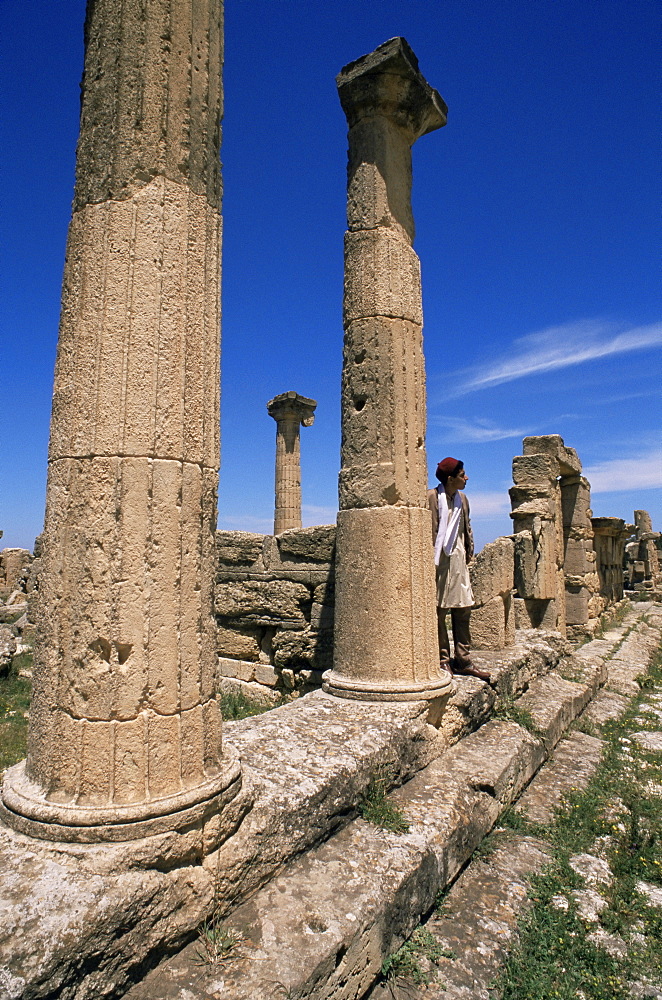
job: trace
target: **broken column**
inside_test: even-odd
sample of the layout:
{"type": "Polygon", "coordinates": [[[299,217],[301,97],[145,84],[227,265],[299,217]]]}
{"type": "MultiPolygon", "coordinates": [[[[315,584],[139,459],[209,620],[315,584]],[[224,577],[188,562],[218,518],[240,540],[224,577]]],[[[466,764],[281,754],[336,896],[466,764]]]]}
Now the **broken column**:
{"type": "Polygon", "coordinates": [[[325,675],[324,688],[332,694],[357,699],[404,700],[442,696],[450,690],[450,675],[440,672],[436,630],[436,608],[430,513],[426,505],[425,396],[420,265],[412,246],[414,227],[411,206],[411,146],[421,136],[446,124],[446,105],[420,74],[416,57],[404,39],[396,37],[343,69],[337,79],[341,103],[349,124],[348,231],[345,236],[344,347],[342,394],[342,435],[337,542],[334,668],[325,675]]]}
{"type": "Polygon", "coordinates": [[[593,542],[596,555],[596,569],[600,584],[601,612],[613,604],[623,599],[623,567],[624,547],[628,532],[623,519],[615,517],[593,517],[591,520],[594,536],[593,542]]]}
{"type": "Polygon", "coordinates": [[[582,634],[583,628],[590,620],[598,617],[602,610],[592,523],[590,483],[586,478],[560,466],[560,486],[563,521],[566,625],[568,634],[582,634]]]}
{"type": "Polygon", "coordinates": [[[302,527],[301,508],[300,431],[300,425],[308,427],[313,425],[316,401],[299,395],[292,391],[278,395],[268,402],[267,407],[268,413],[277,423],[276,444],[274,535],[278,534],[288,529],[302,527]]]}
{"type": "Polygon", "coordinates": [[[34,684],[27,760],[8,771],[3,790],[3,819],[25,833],[52,840],[119,841],[187,828],[181,847],[191,857],[191,830],[199,851],[212,849],[238,821],[222,810],[241,784],[239,763],[221,748],[221,714],[215,695],[215,651],[212,595],[219,444],[220,121],[222,110],[222,0],[191,0],[182,4],[97,0],[88,3],[85,60],[73,214],[68,236],[51,431],[46,516],[40,574],[34,684]]]}

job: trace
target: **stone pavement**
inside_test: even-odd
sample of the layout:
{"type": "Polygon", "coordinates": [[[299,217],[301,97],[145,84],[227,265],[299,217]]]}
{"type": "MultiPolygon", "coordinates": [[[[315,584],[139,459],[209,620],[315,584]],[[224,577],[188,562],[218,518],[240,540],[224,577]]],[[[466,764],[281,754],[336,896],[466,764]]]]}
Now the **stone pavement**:
{"type": "MultiPolygon", "coordinates": [[[[198,941],[167,961],[125,995],[132,1000],[269,1000],[286,996],[326,1000],[344,1000],[366,996],[378,978],[383,959],[401,945],[421,919],[432,910],[438,892],[454,881],[503,810],[516,800],[571,723],[587,707],[601,683],[619,690],[636,684],[658,646],[662,629],[662,607],[645,606],[630,610],[623,624],[559,662],[557,671],[530,679],[527,690],[514,704],[528,713],[534,733],[509,719],[494,719],[462,738],[390,796],[402,809],[410,825],[409,833],[395,835],[356,818],[319,847],[297,859],[231,914],[224,927],[238,941],[227,960],[213,967],[200,962],[198,941]]],[[[441,938],[458,956],[443,963],[444,991],[428,988],[424,995],[448,1000],[489,997],[486,991],[515,932],[517,915],[526,902],[526,876],[545,862],[544,846],[531,839],[513,835],[490,860],[473,861],[451,888],[447,901],[465,921],[453,920],[453,935],[441,938]]],[[[569,788],[588,781],[597,748],[593,738],[574,733],[525,792],[529,806],[540,811],[545,798],[550,809],[569,788]],[[581,768],[572,769],[572,752],[581,757],[581,768]]],[[[374,988],[374,997],[386,996],[382,987],[374,988]]]]}

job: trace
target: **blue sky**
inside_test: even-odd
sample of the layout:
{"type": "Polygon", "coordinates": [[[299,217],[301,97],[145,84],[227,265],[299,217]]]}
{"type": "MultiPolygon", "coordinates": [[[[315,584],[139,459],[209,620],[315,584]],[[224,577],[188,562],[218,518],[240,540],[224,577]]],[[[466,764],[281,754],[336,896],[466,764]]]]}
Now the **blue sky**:
{"type": "MultiPolygon", "coordinates": [[[[465,461],[478,545],[511,530],[508,497],[512,460],[526,434],[559,433],[578,451],[593,487],[593,513],[631,518],[634,507],[644,507],[662,529],[662,456],[660,406],[662,330],[657,264],[658,222],[657,60],[658,10],[651,0],[336,0],[227,0],[224,142],[224,223],[222,409],[222,453],[218,525],[267,532],[272,526],[275,425],[265,412],[268,398],[291,389],[319,400],[315,425],[301,431],[304,523],[328,523],[335,519],[339,454],[342,264],[345,205],[346,128],[333,79],[342,66],[396,34],[404,35],[417,54],[423,73],[449,104],[448,126],[419,140],[414,149],[415,247],[422,261],[428,394],[428,457],[431,470],[448,453],[465,461]]],[[[64,248],[72,198],[85,0],[0,0],[0,51],[2,190],[0,237],[0,525],[3,545],[31,546],[43,520],[47,442],[64,248]]]]}

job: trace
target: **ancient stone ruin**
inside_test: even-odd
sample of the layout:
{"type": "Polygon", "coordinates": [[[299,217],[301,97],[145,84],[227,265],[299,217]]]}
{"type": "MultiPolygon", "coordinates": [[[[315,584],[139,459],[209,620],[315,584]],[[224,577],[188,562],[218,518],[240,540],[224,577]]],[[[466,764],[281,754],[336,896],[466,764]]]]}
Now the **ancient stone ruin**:
{"type": "Polygon", "coordinates": [[[627,589],[642,593],[659,594],[662,589],[662,550],[660,533],[653,531],[650,515],[644,510],[634,510],[634,525],[626,525],[627,539],[625,546],[625,581],[627,589]]]}
{"type": "Polygon", "coordinates": [[[426,508],[425,395],[420,264],[412,246],[414,226],[411,208],[411,147],[418,138],[446,124],[446,105],[419,72],[416,58],[404,39],[392,39],[370,54],[346,66],[337,78],[340,100],[349,124],[348,230],[345,235],[344,340],[341,412],[342,434],[337,531],[334,666],[324,681],[327,692],[355,699],[400,699],[441,697],[449,693],[450,677],[440,671],[437,642],[434,568],[430,558],[430,514],[426,508]]]}
{"type": "Polygon", "coordinates": [[[277,423],[276,446],[274,536],[292,528],[301,528],[301,479],[300,456],[300,426],[308,427],[313,425],[316,401],[290,391],[272,398],[267,405],[268,413],[277,423]]]}
{"type": "Polygon", "coordinates": [[[195,19],[185,5],[126,5],[114,0],[89,3],[73,217],[69,231],[53,403],[46,513],[37,608],[37,636],[28,759],[7,771],[2,792],[2,818],[31,837],[78,841],[124,841],[167,833],[173,856],[207,852],[229,833],[222,809],[241,789],[240,763],[222,749],[220,712],[215,689],[215,632],[212,610],[219,438],[220,123],[222,46],[220,0],[195,3],[195,19]],[[175,830],[185,830],[178,843],[171,840],[175,830]]]}
{"type": "MultiPolygon", "coordinates": [[[[548,758],[568,727],[609,683],[607,717],[633,695],[662,635],[662,609],[622,601],[624,581],[646,598],[660,585],[659,540],[645,511],[636,511],[634,527],[616,518],[591,518],[590,489],[577,454],[557,435],[528,437],[513,464],[513,533],[488,543],[471,564],[473,647],[491,682],[440,673],[427,484],[421,290],[410,198],[412,143],[446,123],[446,105],[426,81],[406,40],[396,37],[344,68],[336,81],[349,128],[348,229],[346,233],[340,508],[337,524],[301,528],[299,429],[312,423],[316,402],[288,391],[267,404],[277,425],[274,535],[215,530],[219,439],[220,138],[222,38],[222,0],[157,1],[89,0],[74,213],[69,231],[53,410],[45,529],[33,554],[8,548],[0,554],[0,597],[20,589],[37,624],[28,759],[5,771],[0,812],[0,996],[13,1000],[41,997],[180,1000],[223,995],[230,1000],[276,1000],[284,995],[339,1000],[379,997],[385,959],[399,948],[548,758]],[[220,695],[231,691],[279,707],[221,726],[220,695]],[[587,639],[616,605],[626,618],[619,632],[578,647],[565,637],[587,639]],[[376,788],[402,821],[386,830],[364,809],[376,788]]],[[[0,668],[11,664],[25,631],[12,614],[0,640],[0,668]]]]}

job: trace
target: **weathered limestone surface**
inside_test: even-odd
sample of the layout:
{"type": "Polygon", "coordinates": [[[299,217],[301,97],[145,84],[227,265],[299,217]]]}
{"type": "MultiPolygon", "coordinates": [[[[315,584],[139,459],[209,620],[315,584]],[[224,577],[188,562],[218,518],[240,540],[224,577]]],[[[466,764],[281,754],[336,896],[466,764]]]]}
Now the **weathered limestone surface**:
{"type": "Polygon", "coordinates": [[[0,553],[0,595],[9,594],[17,588],[23,579],[26,572],[32,561],[32,555],[29,550],[21,548],[5,548],[0,553]]]}
{"type": "Polygon", "coordinates": [[[416,58],[404,38],[394,38],[342,69],[337,79],[340,100],[349,125],[348,230],[345,237],[344,344],[342,391],[342,439],[337,542],[334,665],[324,681],[326,691],[353,699],[391,699],[447,696],[451,678],[439,670],[430,517],[426,504],[425,397],[420,266],[412,245],[414,230],[411,203],[411,146],[421,136],[446,124],[446,105],[420,74],[416,58]]]}
{"type": "MultiPolygon", "coordinates": [[[[95,0],[88,7],[74,211],[69,231],[54,389],[46,512],[36,605],[35,664],[28,761],[9,770],[2,791],[2,817],[30,835],[59,840],[124,840],[204,823],[240,788],[240,764],[222,751],[220,712],[215,691],[216,660],[212,598],[219,439],[220,119],[221,114],[222,0],[196,0],[182,5],[95,0]]],[[[206,848],[229,832],[217,817],[198,843],[206,848]]]]}
{"type": "Polygon", "coordinates": [[[581,464],[574,449],[567,448],[559,435],[525,437],[523,444],[524,454],[513,459],[514,485],[510,491],[515,532],[515,554],[516,622],[519,627],[527,623],[536,627],[540,624],[576,635],[592,634],[602,611],[618,597],[618,588],[601,581],[598,573],[590,506],[590,484],[581,474],[581,464]]]}
{"type": "Polygon", "coordinates": [[[471,616],[472,649],[502,649],[515,643],[515,617],[512,595],[514,583],[514,539],[501,537],[485,546],[471,562],[469,567],[472,589],[476,605],[471,616]]]}
{"type": "Polygon", "coordinates": [[[309,426],[313,424],[316,401],[299,395],[291,390],[273,398],[267,405],[268,414],[277,422],[276,448],[274,536],[293,528],[301,528],[301,480],[300,457],[300,425],[309,426]]]}
{"type": "Polygon", "coordinates": [[[516,807],[518,811],[524,813],[529,821],[542,824],[553,822],[554,813],[562,804],[564,799],[574,790],[585,787],[595,771],[600,760],[604,744],[603,740],[575,730],[559,742],[555,749],[553,759],[544,765],[520,797],[516,807]]]}
{"type": "Polygon", "coordinates": [[[593,517],[591,521],[594,535],[593,543],[596,557],[596,570],[598,574],[601,603],[601,610],[623,599],[624,579],[623,567],[624,563],[624,545],[628,533],[623,520],[619,518],[593,517]]]}
{"type": "MultiPolygon", "coordinates": [[[[237,913],[237,928],[246,932],[237,960],[222,966],[228,1000],[280,997],[284,988],[317,988],[319,997],[352,997],[369,987],[388,950],[396,949],[446,882],[457,871],[499,812],[521,789],[546,753],[541,740],[512,722],[495,721],[470,734],[490,716],[483,699],[486,688],[494,699],[494,689],[472,678],[456,678],[458,713],[464,712],[464,724],[452,732],[435,730],[425,719],[431,717],[429,703],[363,704],[314,694],[264,716],[226,725],[226,739],[242,757],[256,805],[236,834],[200,865],[168,873],[143,870],[147,860],[136,853],[122,883],[109,867],[109,849],[76,844],[63,849],[31,844],[31,861],[21,869],[22,878],[0,883],[0,906],[15,905],[14,922],[0,921],[0,952],[9,976],[27,975],[48,996],[48,976],[59,958],[75,1000],[121,993],[127,980],[119,958],[126,942],[131,962],[143,961],[147,947],[183,942],[210,908],[218,861],[229,877],[221,895],[230,908],[277,870],[282,873],[237,913]],[[401,780],[445,746],[448,750],[394,794],[412,825],[408,835],[388,834],[357,820],[340,830],[352,813],[361,790],[380,764],[392,769],[395,782],[401,780]],[[79,914],[80,936],[63,937],[63,924],[53,917],[58,909],[79,914]],[[339,829],[322,847],[296,861],[296,854],[325,837],[325,829],[339,829]],[[140,919],[143,906],[148,929],[142,935],[132,922],[140,919]],[[53,861],[54,880],[42,879],[43,869],[53,861]],[[231,903],[230,879],[239,896],[231,903]]],[[[566,664],[559,635],[553,648],[534,629],[526,637],[534,649],[527,662],[523,650],[479,653],[480,663],[494,660],[498,696],[516,695],[552,662],[576,676],[581,670],[580,652],[588,675],[595,677],[603,661],[624,638],[624,655],[639,658],[640,672],[648,666],[637,623],[644,612],[660,640],[662,616],[654,604],[630,611],[623,625],[581,648],[566,664]]],[[[213,995],[219,969],[199,964],[195,943],[128,993],[130,1000],[181,1000],[187,988],[195,996],[213,995]]],[[[4,864],[11,871],[27,841],[16,832],[1,831],[14,845],[4,864]]],[[[126,868],[126,846],[117,849],[126,868]]]]}
{"type": "Polygon", "coordinates": [[[650,515],[645,510],[635,510],[634,515],[635,524],[626,526],[627,535],[631,537],[625,546],[625,583],[628,589],[648,592],[650,596],[657,596],[662,590],[662,534],[653,531],[650,515]]]}
{"type": "Polygon", "coordinates": [[[304,692],[321,686],[323,671],[331,666],[333,649],[335,525],[283,531],[278,537],[233,531],[218,531],[215,600],[216,619],[217,681],[224,689],[241,689],[241,685],[259,683],[284,692],[304,692]]]}
{"type": "MultiPolygon", "coordinates": [[[[529,906],[527,894],[530,876],[540,871],[551,860],[547,845],[540,840],[508,832],[501,835],[489,858],[472,860],[471,864],[460,876],[444,900],[443,912],[432,916],[424,926],[446,953],[454,956],[440,959],[437,980],[424,989],[426,1000],[493,1000],[493,983],[508,952],[517,939],[518,921],[529,906]]],[[[369,993],[367,1000],[406,1000],[406,987],[392,995],[389,985],[383,984],[369,993]]]]}

